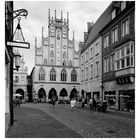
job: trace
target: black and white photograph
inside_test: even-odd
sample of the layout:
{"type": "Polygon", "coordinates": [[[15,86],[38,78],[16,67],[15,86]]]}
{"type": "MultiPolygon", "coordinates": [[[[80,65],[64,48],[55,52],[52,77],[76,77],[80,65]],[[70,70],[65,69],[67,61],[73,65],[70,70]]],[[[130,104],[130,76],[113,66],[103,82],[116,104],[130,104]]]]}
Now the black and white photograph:
{"type": "Polygon", "coordinates": [[[136,108],[135,101],[136,97],[135,82],[135,21],[135,1],[68,1],[3,1],[4,13],[4,45],[1,46],[4,48],[4,78],[5,88],[3,92],[5,103],[4,121],[5,125],[3,129],[5,133],[5,138],[136,138],[135,131],[137,123],[135,121],[136,108]]]}

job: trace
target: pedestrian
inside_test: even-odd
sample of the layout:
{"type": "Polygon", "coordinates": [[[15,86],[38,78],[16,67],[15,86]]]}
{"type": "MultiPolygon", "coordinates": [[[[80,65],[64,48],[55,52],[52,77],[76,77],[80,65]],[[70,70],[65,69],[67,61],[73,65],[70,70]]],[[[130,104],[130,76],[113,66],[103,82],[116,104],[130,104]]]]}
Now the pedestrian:
{"type": "Polygon", "coordinates": [[[54,110],[55,103],[55,99],[52,98],[52,102],[53,108],[54,110]]]}
{"type": "Polygon", "coordinates": [[[82,107],[83,108],[85,104],[85,97],[83,97],[81,102],[82,102],[81,108],[82,107]]]}
{"type": "Polygon", "coordinates": [[[76,101],[77,100],[73,99],[70,101],[72,111],[73,111],[76,101]]]}
{"type": "Polygon", "coordinates": [[[93,111],[96,111],[97,104],[95,98],[93,98],[93,111]]]}
{"type": "Polygon", "coordinates": [[[93,99],[91,97],[89,101],[90,111],[94,110],[93,109],[93,99]]]}

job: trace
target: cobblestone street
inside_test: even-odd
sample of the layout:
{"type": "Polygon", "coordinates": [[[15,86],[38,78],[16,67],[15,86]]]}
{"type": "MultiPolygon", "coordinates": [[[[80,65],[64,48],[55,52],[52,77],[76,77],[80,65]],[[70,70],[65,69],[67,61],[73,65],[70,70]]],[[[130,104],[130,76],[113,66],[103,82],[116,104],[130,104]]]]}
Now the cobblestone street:
{"type": "Polygon", "coordinates": [[[70,105],[60,104],[56,104],[54,110],[51,104],[47,104],[43,103],[45,104],[25,104],[21,106],[26,107],[30,107],[35,109],[39,109],[43,111],[48,114],[54,118],[58,121],[74,131],[78,133],[84,137],[89,138],[134,138],[135,136],[135,120],[133,115],[126,115],[124,112],[124,116],[119,114],[119,112],[115,114],[115,112],[109,113],[102,113],[100,112],[96,113],[85,110],[82,110],[76,109],[73,111],[71,110],[70,105]]]}

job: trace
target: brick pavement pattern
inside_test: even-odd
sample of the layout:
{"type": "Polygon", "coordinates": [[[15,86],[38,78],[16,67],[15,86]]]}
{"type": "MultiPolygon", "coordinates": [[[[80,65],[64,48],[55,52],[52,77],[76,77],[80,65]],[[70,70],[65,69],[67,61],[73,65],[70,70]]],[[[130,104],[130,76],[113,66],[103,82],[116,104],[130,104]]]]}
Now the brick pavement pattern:
{"type": "MultiPolygon", "coordinates": [[[[81,135],[82,137],[87,138],[134,138],[135,136],[135,118],[134,114],[130,114],[117,112],[97,113],[88,111],[85,109],[76,109],[73,111],[71,110],[70,105],[62,104],[56,104],[54,110],[51,104],[43,103],[45,104],[37,103],[39,104],[35,104],[29,103],[31,104],[25,104],[21,106],[37,109],[44,111],[47,114],[52,117],[56,120],[62,124],[66,126],[75,132],[81,135]]],[[[40,119],[41,119],[41,117],[37,118],[40,119]]]]}
{"type": "Polygon", "coordinates": [[[56,120],[50,116],[46,113],[38,109],[29,108],[25,107],[20,107],[15,109],[15,121],[13,126],[11,127],[6,136],[8,138],[81,138],[82,136],[56,120]]]}

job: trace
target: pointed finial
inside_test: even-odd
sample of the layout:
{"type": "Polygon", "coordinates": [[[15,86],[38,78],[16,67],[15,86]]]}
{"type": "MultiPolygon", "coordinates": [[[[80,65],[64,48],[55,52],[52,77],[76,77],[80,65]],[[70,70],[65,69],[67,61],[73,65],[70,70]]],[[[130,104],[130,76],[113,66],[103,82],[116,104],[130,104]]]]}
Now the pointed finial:
{"type": "Polygon", "coordinates": [[[67,12],[67,23],[69,20],[69,12],[67,12]]]}
{"type": "Polygon", "coordinates": [[[55,11],[55,20],[56,18],[56,9],[55,11]]]}
{"type": "Polygon", "coordinates": [[[42,26],[42,38],[44,33],[44,28],[42,26]]]}
{"type": "Polygon", "coordinates": [[[74,39],[74,29],[73,31],[73,41],[74,39]]]}
{"type": "Polygon", "coordinates": [[[37,47],[37,38],[35,36],[35,47],[37,47]]]}
{"type": "Polygon", "coordinates": [[[61,10],[61,20],[63,20],[63,12],[61,10]]]}

